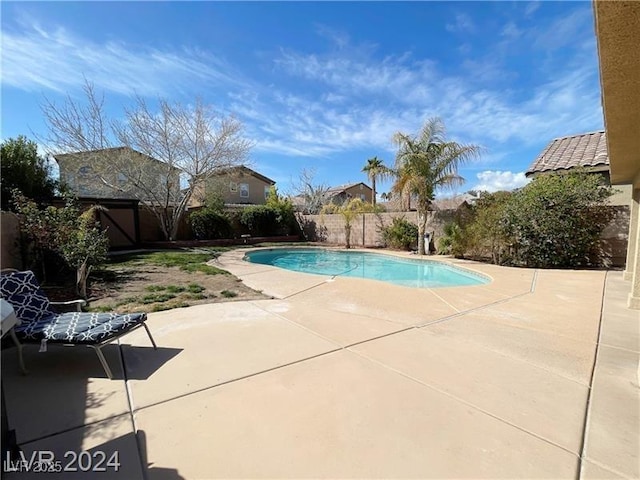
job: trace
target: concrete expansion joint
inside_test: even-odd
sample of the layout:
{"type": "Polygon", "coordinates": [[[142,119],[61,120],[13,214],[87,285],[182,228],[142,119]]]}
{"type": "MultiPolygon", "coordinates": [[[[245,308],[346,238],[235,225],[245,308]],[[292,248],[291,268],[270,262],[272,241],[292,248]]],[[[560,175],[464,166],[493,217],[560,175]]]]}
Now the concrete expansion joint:
{"type": "Polygon", "coordinates": [[[472,403],[435,386],[418,379],[386,364],[357,351],[351,351],[355,354],[368,361],[378,365],[407,379],[448,397],[462,404],[503,423],[533,437],[545,442],[566,452],[577,458],[580,456],[577,453],[547,438],[507,420],[480,407],[472,403]]]}
{"type": "MultiPolygon", "coordinates": [[[[597,466],[602,469],[615,475],[621,478],[628,480],[637,480],[637,477],[633,477],[628,475],[613,468],[596,460],[589,458],[584,458],[580,460],[582,460],[597,466]]],[[[580,468],[579,473],[579,479],[583,478],[582,472],[580,468]]]]}
{"type": "Polygon", "coordinates": [[[578,470],[579,479],[581,478],[587,454],[588,435],[591,416],[594,379],[599,355],[602,330],[602,322],[606,299],[605,295],[606,293],[607,278],[609,272],[605,270],[605,275],[602,287],[601,297],[602,299],[600,311],[594,356],[589,380],[583,425],[578,470]]]}
{"type": "Polygon", "coordinates": [[[537,280],[539,270],[537,269],[535,269],[533,275],[530,289],[530,293],[534,293],[535,291],[537,280]]]}
{"type": "Polygon", "coordinates": [[[140,411],[181,399],[197,394],[227,385],[235,383],[251,378],[299,364],[318,358],[338,352],[344,349],[338,347],[321,353],[279,365],[263,370],[231,379],[182,394],[171,397],[163,400],[140,407],[134,410],[133,414],[140,411]]]}
{"type": "Polygon", "coordinates": [[[485,309],[493,306],[510,302],[512,300],[525,296],[529,295],[533,292],[529,291],[530,292],[526,292],[514,295],[510,297],[494,301],[487,304],[465,310],[443,317],[439,319],[429,321],[415,325],[419,328],[436,324],[444,322],[449,320],[485,309]]]}
{"type": "Polygon", "coordinates": [[[281,298],[280,300],[285,300],[291,298],[300,294],[316,288],[325,284],[329,281],[325,280],[321,282],[299,291],[295,292],[291,294],[281,298]]]}

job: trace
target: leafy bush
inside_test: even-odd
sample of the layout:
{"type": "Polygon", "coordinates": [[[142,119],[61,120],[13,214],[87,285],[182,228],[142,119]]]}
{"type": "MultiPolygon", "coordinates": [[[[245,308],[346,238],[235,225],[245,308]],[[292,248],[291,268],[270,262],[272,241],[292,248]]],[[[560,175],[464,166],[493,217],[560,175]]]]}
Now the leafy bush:
{"type": "Polygon", "coordinates": [[[45,275],[43,258],[52,254],[59,255],[68,266],[76,270],[76,292],[85,299],[87,295],[87,281],[92,267],[105,261],[109,246],[109,242],[105,231],[100,228],[95,218],[95,212],[104,208],[95,206],[82,213],[73,198],[67,198],[64,207],[58,208],[52,206],[42,209],[15,190],[14,197],[17,212],[21,214],[20,229],[24,239],[23,249],[34,258],[35,264],[40,264],[45,275]]]}
{"type": "Polygon", "coordinates": [[[189,221],[194,235],[196,239],[201,240],[228,238],[233,235],[233,231],[229,217],[225,213],[221,212],[214,208],[210,207],[206,207],[202,209],[194,212],[189,215],[189,221]]]}
{"type": "Polygon", "coordinates": [[[418,226],[402,217],[397,217],[392,219],[392,224],[387,226],[382,229],[382,235],[385,243],[392,248],[396,248],[400,249],[409,250],[417,246],[418,226]]]}
{"type": "Polygon", "coordinates": [[[290,200],[279,196],[275,187],[272,187],[267,198],[266,205],[252,206],[244,209],[240,215],[240,224],[248,229],[249,233],[254,236],[263,236],[288,235],[295,231],[297,227],[297,223],[294,212],[294,207],[290,200]]]}
{"type": "Polygon", "coordinates": [[[597,263],[601,260],[599,248],[601,233],[612,218],[613,211],[607,207],[607,199],[612,193],[611,188],[603,184],[600,176],[579,171],[563,174],[549,174],[540,176],[518,191],[483,194],[474,207],[471,221],[460,221],[446,228],[445,237],[440,245],[442,250],[453,254],[488,259],[497,264],[513,264],[544,268],[568,268],[597,263]]]}
{"type": "Polygon", "coordinates": [[[266,205],[276,212],[276,222],[278,226],[277,230],[279,235],[289,235],[299,230],[299,226],[295,216],[295,210],[292,201],[279,195],[277,189],[273,186],[272,186],[267,196],[266,205]]]}
{"type": "Polygon", "coordinates": [[[11,138],[3,141],[0,147],[0,156],[2,160],[0,164],[0,177],[2,181],[0,187],[1,192],[0,197],[2,210],[14,210],[14,205],[12,201],[14,197],[14,190],[18,190],[26,197],[32,199],[41,204],[47,203],[53,198],[57,184],[49,175],[49,166],[46,160],[37,154],[37,143],[23,136],[19,136],[15,139],[11,138]]]}
{"type": "Polygon", "coordinates": [[[505,206],[504,220],[504,235],[513,239],[517,259],[528,266],[541,267],[574,267],[588,264],[599,259],[599,246],[601,233],[612,218],[613,212],[606,207],[607,200],[612,193],[612,189],[604,184],[601,176],[579,171],[566,174],[544,175],[535,178],[532,182],[512,196],[505,206]]]}
{"type": "Polygon", "coordinates": [[[466,241],[468,238],[463,228],[457,222],[450,222],[445,225],[443,229],[444,235],[438,239],[438,249],[437,247],[438,254],[447,255],[452,255],[456,257],[463,257],[467,249],[467,243],[466,241]]]}
{"type": "Polygon", "coordinates": [[[264,205],[249,207],[243,210],[240,216],[240,223],[247,228],[251,235],[256,236],[266,236],[275,235],[278,226],[276,220],[278,215],[277,211],[272,208],[264,205]]]}
{"type": "Polygon", "coordinates": [[[473,210],[473,222],[466,224],[464,230],[464,240],[461,242],[465,249],[470,252],[473,257],[490,258],[493,263],[498,264],[504,263],[510,259],[509,254],[510,246],[515,242],[506,227],[506,210],[512,199],[512,193],[503,191],[494,193],[482,193],[473,210]]]}

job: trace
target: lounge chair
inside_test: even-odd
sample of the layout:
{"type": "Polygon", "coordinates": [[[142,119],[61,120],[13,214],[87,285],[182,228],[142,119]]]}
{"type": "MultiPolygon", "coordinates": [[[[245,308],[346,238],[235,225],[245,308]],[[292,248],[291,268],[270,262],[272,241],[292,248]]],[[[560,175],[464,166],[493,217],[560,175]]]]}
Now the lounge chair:
{"type": "Polygon", "coordinates": [[[137,328],[144,327],[154,348],[158,349],[146,323],[146,313],[119,314],[115,313],[86,313],[81,311],[82,305],[86,303],[82,300],[67,302],[50,302],[40,287],[32,271],[7,271],[3,270],[0,276],[0,297],[11,304],[20,323],[13,328],[17,338],[18,354],[21,368],[24,372],[21,343],[33,343],[40,344],[40,351],[46,351],[47,344],[84,345],[95,350],[108,378],[112,380],[113,376],[101,348],[137,328]],[[53,309],[54,305],[75,306],[76,312],[58,313],[53,309]]]}

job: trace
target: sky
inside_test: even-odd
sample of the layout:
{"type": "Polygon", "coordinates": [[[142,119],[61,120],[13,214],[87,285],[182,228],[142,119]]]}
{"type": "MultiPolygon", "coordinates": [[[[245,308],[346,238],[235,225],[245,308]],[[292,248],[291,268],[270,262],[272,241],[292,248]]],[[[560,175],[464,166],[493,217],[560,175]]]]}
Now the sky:
{"type": "MultiPolygon", "coordinates": [[[[597,51],[591,2],[481,2],[103,2],[13,2],[1,1],[1,112],[0,135],[3,140],[22,134],[32,138],[47,134],[40,106],[46,100],[59,102],[67,96],[81,102],[85,78],[104,96],[108,114],[117,119],[137,94],[152,102],[161,98],[189,105],[198,97],[224,115],[232,114],[244,124],[246,137],[252,141],[251,167],[276,181],[280,192],[292,193],[302,170],[315,171],[315,183],[331,186],[368,180],[361,170],[369,158],[376,156],[392,167],[398,147],[392,142],[393,133],[417,134],[428,118],[441,117],[450,140],[482,146],[482,156],[459,169],[466,182],[458,191],[514,189],[525,184],[524,171],[553,138],[603,129],[597,51]]],[[[389,181],[378,183],[378,193],[390,191],[389,181]]]]}

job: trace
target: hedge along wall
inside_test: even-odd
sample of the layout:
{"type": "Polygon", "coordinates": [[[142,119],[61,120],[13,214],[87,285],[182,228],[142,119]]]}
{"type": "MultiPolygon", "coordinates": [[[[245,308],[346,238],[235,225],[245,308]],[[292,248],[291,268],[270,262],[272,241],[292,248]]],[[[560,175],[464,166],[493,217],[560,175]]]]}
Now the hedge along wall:
{"type": "MultiPolygon", "coordinates": [[[[381,228],[390,224],[394,218],[402,217],[411,222],[417,224],[417,212],[411,211],[409,212],[389,212],[377,214],[372,213],[360,214],[352,221],[351,234],[351,246],[356,247],[360,246],[371,247],[380,247],[384,246],[381,232],[381,228]]],[[[306,238],[310,241],[317,241],[332,244],[345,244],[344,217],[339,214],[321,214],[317,215],[298,215],[298,219],[306,238]]],[[[443,226],[452,220],[456,210],[443,210],[436,212],[431,212],[432,218],[427,228],[429,232],[434,234],[435,241],[443,234],[443,226]]]]}
{"type": "Polygon", "coordinates": [[[19,217],[15,214],[10,212],[0,211],[0,248],[1,252],[0,263],[1,268],[9,268],[22,269],[23,267],[19,244],[20,235],[19,226],[19,217]]]}
{"type": "MultiPolygon", "coordinates": [[[[409,212],[390,212],[378,214],[369,213],[359,216],[352,222],[351,241],[351,246],[379,247],[384,246],[379,226],[390,224],[395,217],[403,217],[407,220],[417,224],[417,211],[409,212]]],[[[615,211],[615,216],[602,234],[602,248],[605,256],[609,261],[611,267],[625,267],[630,213],[628,206],[611,206],[615,211]]],[[[322,215],[298,215],[299,222],[307,240],[339,245],[345,245],[344,218],[339,214],[326,214],[322,215]]],[[[445,225],[453,220],[456,210],[442,210],[432,213],[433,217],[427,228],[434,236],[434,246],[443,234],[443,229],[445,225]]]]}

